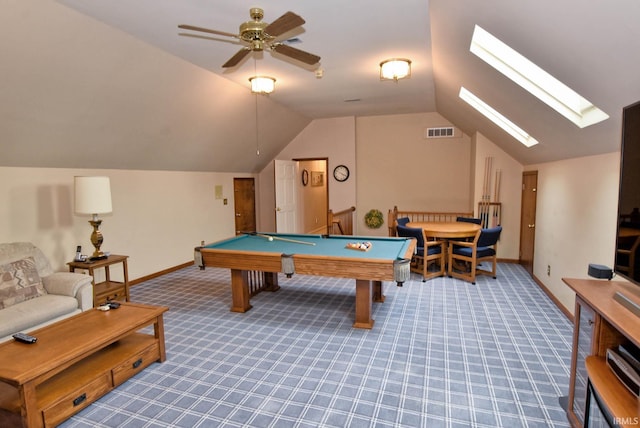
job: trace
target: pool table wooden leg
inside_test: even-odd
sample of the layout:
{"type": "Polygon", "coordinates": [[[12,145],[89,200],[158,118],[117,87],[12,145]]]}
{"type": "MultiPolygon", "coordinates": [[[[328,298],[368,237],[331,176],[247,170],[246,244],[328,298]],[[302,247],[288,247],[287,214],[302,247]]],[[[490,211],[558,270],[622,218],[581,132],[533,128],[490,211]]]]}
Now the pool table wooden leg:
{"type": "Polygon", "coordinates": [[[233,269],[231,269],[231,281],[232,303],[230,310],[233,312],[245,312],[252,308],[249,301],[250,299],[250,294],[248,276],[248,271],[233,269]]]}
{"type": "Polygon", "coordinates": [[[353,325],[354,328],[364,328],[369,329],[373,328],[374,321],[371,317],[372,311],[372,305],[374,293],[374,288],[378,288],[374,283],[379,281],[364,280],[356,279],[356,296],[355,321],[353,325]]]}
{"type": "Polygon", "coordinates": [[[385,297],[383,294],[382,281],[372,281],[373,283],[373,290],[372,301],[375,302],[380,302],[380,303],[385,301],[385,297]]]}

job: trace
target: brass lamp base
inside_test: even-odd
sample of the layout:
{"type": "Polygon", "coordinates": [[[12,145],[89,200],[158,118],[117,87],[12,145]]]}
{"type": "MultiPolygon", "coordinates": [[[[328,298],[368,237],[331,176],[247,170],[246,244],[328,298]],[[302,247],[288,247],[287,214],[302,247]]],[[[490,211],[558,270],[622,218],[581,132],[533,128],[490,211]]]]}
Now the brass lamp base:
{"type": "Polygon", "coordinates": [[[93,229],[90,239],[95,249],[94,253],[90,256],[90,260],[104,259],[108,256],[103,252],[100,249],[103,242],[103,236],[99,229],[99,227],[103,221],[95,217],[88,222],[92,225],[93,229]]]}

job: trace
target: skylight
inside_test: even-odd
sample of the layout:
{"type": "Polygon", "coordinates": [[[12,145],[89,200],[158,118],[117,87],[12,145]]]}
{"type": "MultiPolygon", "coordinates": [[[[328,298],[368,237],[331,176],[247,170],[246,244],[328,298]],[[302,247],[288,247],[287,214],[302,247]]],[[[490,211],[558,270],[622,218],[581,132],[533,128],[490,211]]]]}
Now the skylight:
{"type": "Polygon", "coordinates": [[[476,25],[473,34],[470,51],[479,57],[558,112],[579,127],[583,128],[607,119],[609,116],[577,93],[526,58],[480,27],[476,25]]]}
{"type": "Polygon", "coordinates": [[[461,86],[459,97],[465,101],[512,136],[523,144],[528,147],[538,144],[538,141],[497,111],[476,96],[465,88],[461,86]]]}

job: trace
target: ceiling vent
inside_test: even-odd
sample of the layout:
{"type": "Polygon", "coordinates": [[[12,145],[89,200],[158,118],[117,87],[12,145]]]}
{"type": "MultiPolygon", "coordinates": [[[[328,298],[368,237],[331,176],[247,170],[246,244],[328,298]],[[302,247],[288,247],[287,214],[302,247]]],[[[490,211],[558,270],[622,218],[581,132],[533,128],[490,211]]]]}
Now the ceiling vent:
{"type": "Polygon", "coordinates": [[[426,128],[424,134],[424,138],[451,138],[456,136],[454,131],[454,127],[436,127],[432,128],[426,128]]]}

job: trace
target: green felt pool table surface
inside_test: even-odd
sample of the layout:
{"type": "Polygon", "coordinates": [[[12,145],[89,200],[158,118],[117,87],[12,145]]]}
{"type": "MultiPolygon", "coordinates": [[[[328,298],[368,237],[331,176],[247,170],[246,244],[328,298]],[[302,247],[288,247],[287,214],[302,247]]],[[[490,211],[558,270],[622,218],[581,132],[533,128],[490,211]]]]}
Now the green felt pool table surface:
{"type": "Polygon", "coordinates": [[[204,246],[203,249],[212,249],[238,251],[272,252],[281,254],[320,255],[348,258],[381,259],[390,260],[405,258],[411,240],[403,238],[373,237],[362,237],[335,235],[283,234],[271,233],[258,235],[245,234],[204,246]],[[347,243],[361,243],[370,242],[372,247],[367,251],[356,250],[347,248],[347,243]],[[274,240],[268,240],[269,235],[274,240]]]}

